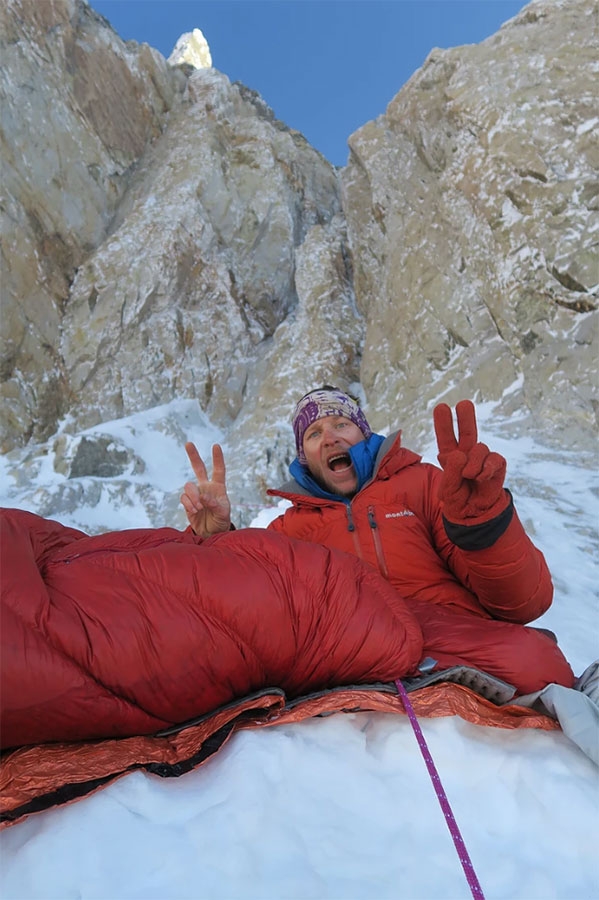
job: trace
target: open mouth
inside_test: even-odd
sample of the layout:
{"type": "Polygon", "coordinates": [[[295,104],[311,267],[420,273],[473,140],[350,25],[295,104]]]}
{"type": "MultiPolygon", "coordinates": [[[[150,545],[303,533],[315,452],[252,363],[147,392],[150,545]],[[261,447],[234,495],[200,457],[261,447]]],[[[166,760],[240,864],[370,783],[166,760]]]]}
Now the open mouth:
{"type": "Polygon", "coordinates": [[[350,468],[352,464],[349,454],[345,453],[342,454],[338,454],[328,459],[327,464],[329,469],[334,472],[339,472],[350,468]]]}

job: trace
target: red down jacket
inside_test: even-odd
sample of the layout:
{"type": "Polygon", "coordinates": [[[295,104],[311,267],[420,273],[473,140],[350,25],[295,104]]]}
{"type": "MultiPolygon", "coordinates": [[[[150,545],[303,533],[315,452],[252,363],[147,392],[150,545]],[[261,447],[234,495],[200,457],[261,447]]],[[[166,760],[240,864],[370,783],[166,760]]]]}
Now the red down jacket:
{"type": "Polygon", "coordinates": [[[438,490],[443,471],[436,466],[421,462],[421,456],[401,446],[401,434],[397,433],[386,438],[378,454],[375,474],[349,502],[322,499],[311,495],[295,481],[289,482],[280,489],[267,493],[291,500],[294,505],[268,527],[294,538],[316,542],[355,554],[383,573],[412,607],[412,602],[420,601],[476,616],[523,624],[533,621],[549,608],[553,594],[551,577],[543,555],[529,539],[515,511],[506,530],[491,546],[484,549],[464,550],[448,539],[444,525],[438,490]]]}
{"type": "Polygon", "coordinates": [[[0,511],[2,580],[0,678],[2,746],[150,734],[204,714],[264,687],[281,687],[290,698],[332,686],[372,683],[415,674],[422,657],[433,656],[442,667],[461,663],[482,669],[515,685],[521,694],[536,690],[553,681],[571,687],[574,675],[556,645],[543,634],[516,624],[481,619],[412,600],[410,611],[399,594],[376,572],[351,555],[256,528],[224,533],[206,540],[174,529],[135,530],[91,536],[20,510],[4,510],[0,511]]]}

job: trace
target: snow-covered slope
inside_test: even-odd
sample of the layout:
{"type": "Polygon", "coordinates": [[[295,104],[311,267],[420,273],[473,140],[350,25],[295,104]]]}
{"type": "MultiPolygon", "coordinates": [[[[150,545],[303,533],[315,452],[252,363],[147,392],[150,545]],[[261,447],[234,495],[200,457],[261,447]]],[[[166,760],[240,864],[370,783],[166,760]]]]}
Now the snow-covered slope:
{"type": "MultiPolygon", "coordinates": [[[[399,716],[359,713],[307,720],[298,724],[239,732],[207,765],[174,781],[136,772],[70,806],[36,815],[0,833],[0,893],[7,900],[61,900],[70,896],[92,900],[243,900],[306,900],[384,900],[446,900],[471,896],[407,718],[399,716]]],[[[561,733],[476,727],[455,717],[421,722],[486,898],[585,900],[599,896],[599,858],[595,849],[599,817],[599,770],[561,733]]],[[[557,585],[553,608],[539,621],[556,631],[577,675],[598,655],[597,552],[598,475],[576,455],[544,449],[530,437],[509,438],[490,405],[478,408],[482,438],[508,457],[508,479],[524,522],[547,557],[557,585]]],[[[150,525],[138,495],[154,490],[157,521],[176,501],[180,485],[188,477],[181,436],[185,431],[206,451],[218,432],[186,406],[177,406],[105,425],[102,431],[129,447],[146,468],[143,474],[112,479],[66,478],[54,472],[50,460],[33,478],[39,493],[80,489],[80,502],[60,516],[62,522],[91,530],[150,525]],[[156,419],[178,422],[169,435],[155,429],[156,419]],[[101,506],[86,505],[93,488],[103,493],[101,506]]],[[[3,474],[2,504],[35,507],[35,495],[11,485],[3,474]]],[[[278,510],[262,510],[253,523],[264,526],[278,510]]],[[[424,449],[427,458],[434,460],[433,446],[424,449]]]]}

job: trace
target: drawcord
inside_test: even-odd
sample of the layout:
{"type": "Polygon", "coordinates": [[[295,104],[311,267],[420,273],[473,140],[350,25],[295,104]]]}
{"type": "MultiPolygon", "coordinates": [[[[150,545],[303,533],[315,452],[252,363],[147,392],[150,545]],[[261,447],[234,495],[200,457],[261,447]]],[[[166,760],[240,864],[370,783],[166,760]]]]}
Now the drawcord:
{"type": "Polygon", "coordinates": [[[395,683],[414,732],[447,824],[474,900],[484,900],[484,896],[461,834],[428,747],[407,692],[401,680],[397,679],[395,683]]]}

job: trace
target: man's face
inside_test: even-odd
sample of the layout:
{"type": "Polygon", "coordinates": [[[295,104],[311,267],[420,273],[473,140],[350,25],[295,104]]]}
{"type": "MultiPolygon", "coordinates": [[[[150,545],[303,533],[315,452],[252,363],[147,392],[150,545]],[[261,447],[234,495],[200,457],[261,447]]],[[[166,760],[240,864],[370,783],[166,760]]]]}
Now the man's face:
{"type": "Polygon", "coordinates": [[[356,492],[358,479],[348,451],[350,447],[365,439],[359,427],[346,417],[330,415],[318,419],[307,428],[303,437],[303,448],[309,469],[313,477],[328,491],[350,498],[356,492]]]}

